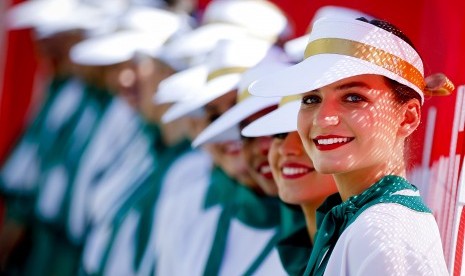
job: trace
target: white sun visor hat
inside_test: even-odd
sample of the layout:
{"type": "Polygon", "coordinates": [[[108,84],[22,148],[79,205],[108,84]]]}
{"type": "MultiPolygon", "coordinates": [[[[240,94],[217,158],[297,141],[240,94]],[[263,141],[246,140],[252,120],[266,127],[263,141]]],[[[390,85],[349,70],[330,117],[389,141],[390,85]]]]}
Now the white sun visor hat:
{"type": "Polygon", "coordinates": [[[267,97],[269,98],[251,96],[248,90],[248,85],[260,77],[284,68],[290,66],[290,63],[278,62],[279,61],[273,62],[267,61],[261,63],[247,71],[242,75],[238,90],[237,103],[201,132],[192,144],[193,147],[197,147],[203,144],[219,142],[224,142],[223,138],[221,134],[233,128],[236,128],[238,132],[239,123],[248,117],[266,108],[277,105],[279,103],[280,97],[267,97]]]}
{"type": "Polygon", "coordinates": [[[274,4],[265,0],[224,0],[220,1],[213,1],[207,6],[203,15],[202,22],[204,24],[220,22],[241,26],[247,29],[252,35],[275,42],[280,35],[283,35],[288,24],[288,21],[284,13],[274,4]]]}
{"type": "Polygon", "coordinates": [[[129,60],[138,52],[150,54],[156,53],[161,47],[182,25],[182,19],[174,13],[154,8],[146,7],[138,7],[130,10],[121,20],[123,30],[101,36],[92,37],[81,42],[72,47],[70,54],[72,61],[78,64],[94,66],[99,65],[111,65],[129,60]]]}
{"type": "MultiPolygon", "coordinates": [[[[369,20],[374,18],[373,17],[360,11],[349,8],[338,6],[324,6],[317,10],[312,19],[311,23],[309,24],[308,31],[310,34],[312,27],[313,23],[318,20],[324,18],[344,18],[355,19],[360,17],[364,17],[369,20]]],[[[289,40],[283,45],[285,51],[291,59],[295,62],[299,62],[303,60],[304,56],[305,49],[309,38],[309,34],[307,34],[297,38],[289,40]]]]}
{"type": "Polygon", "coordinates": [[[185,62],[192,65],[196,65],[204,62],[207,56],[215,47],[218,41],[226,39],[232,40],[245,38],[247,34],[246,30],[242,27],[221,23],[211,23],[199,27],[193,30],[175,38],[167,42],[166,48],[163,54],[173,59],[185,60],[185,62]]]}
{"type": "Polygon", "coordinates": [[[200,93],[190,100],[177,103],[170,108],[162,117],[162,122],[167,123],[186,115],[202,107],[206,104],[233,90],[237,89],[242,73],[259,63],[266,56],[272,45],[262,40],[248,38],[239,40],[221,40],[212,52],[207,61],[208,70],[208,74],[206,82],[200,93]]]}
{"type": "Polygon", "coordinates": [[[254,137],[269,136],[282,133],[287,133],[297,131],[297,118],[301,103],[301,95],[294,95],[292,96],[287,96],[282,98],[277,109],[259,118],[248,125],[242,130],[241,134],[246,137],[254,137]]]}
{"type": "Polygon", "coordinates": [[[185,16],[161,9],[147,6],[134,6],[127,11],[120,19],[120,24],[122,29],[136,30],[157,35],[155,36],[168,38],[178,32],[183,32],[189,30],[189,25],[185,16]]]}
{"type": "Polygon", "coordinates": [[[75,1],[51,0],[35,0],[21,3],[14,6],[7,11],[6,22],[7,26],[11,29],[17,29],[32,28],[36,29],[38,37],[42,38],[50,36],[60,32],[78,29],[87,30],[97,28],[104,17],[104,11],[96,7],[75,1]]]}
{"type": "Polygon", "coordinates": [[[260,79],[252,84],[249,89],[253,95],[273,97],[299,94],[314,90],[349,77],[365,74],[373,74],[385,76],[409,87],[416,91],[421,97],[423,103],[425,83],[422,60],[417,52],[407,43],[396,35],[369,23],[358,20],[348,19],[323,18],[315,22],[305,52],[305,59],[301,62],[277,73],[260,79]]]}
{"type": "Polygon", "coordinates": [[[152,101],[157,104],[171,103],[181,101],[187,101],[195,98],[196,95],[200,93],[206,82],[208,73],[208,69],[206,65],[202,64],[176,73],[161,81],[152,101]]]}
{"type": "Polygon", "coordinates": [[[146,52],[155,51],[162,45],[166,38],[157,37],[144,32],[132,31],[121,31],[114,33],[98,37],[87,39],[79,43],[72,47],[70,54],[72,61],[78,64],[96,66],[111,65],[126,61],[131,59],[137,51],[142,51],[146,52]]]}

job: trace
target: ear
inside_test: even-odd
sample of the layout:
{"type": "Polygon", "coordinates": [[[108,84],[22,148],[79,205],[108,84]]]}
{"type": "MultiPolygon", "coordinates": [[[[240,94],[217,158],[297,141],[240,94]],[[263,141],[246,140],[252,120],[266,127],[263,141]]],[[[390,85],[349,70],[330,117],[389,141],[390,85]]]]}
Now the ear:
{"type": "Polygon", "coordinates": [[[399,132],[402,136],[407,137],[417,128],[420,123],[421,115],[421,106],[418,100],[414,99],[410,99],[407,103],[403,105],[402,110],[402,116],[403,120],[401,122],[399,132]]]}

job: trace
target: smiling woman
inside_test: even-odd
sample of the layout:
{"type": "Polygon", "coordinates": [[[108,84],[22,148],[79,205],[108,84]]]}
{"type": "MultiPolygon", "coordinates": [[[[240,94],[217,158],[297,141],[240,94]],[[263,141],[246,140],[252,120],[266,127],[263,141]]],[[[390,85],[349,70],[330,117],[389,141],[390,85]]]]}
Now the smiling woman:
{"type": "Polygon", "coordinates": [[[300,63],[254,83],[250,88],[252,94],[267,96],[284,96],[302,94],[302,99],[298,117],[298,131],[305,149],[310,156],[317,171],[333,175],[343,202],[335,203],[325,202],[320,210],[314,247],[304,275],[448,275],[437,225],[432,213],[423,202],[417,189],[406,180],[406,169],[404,151],[406,140],[419,125],[424,95],[451,93],[453,86],[444,75],[439,75],[439,81],[433,85],[431,78],[424,78],[422,60],[407,38],[394,26],[385,21],[360,19],[355,20],[345,19],[321,19],[314,24],[305,53],[305,59],[300,63]]]}

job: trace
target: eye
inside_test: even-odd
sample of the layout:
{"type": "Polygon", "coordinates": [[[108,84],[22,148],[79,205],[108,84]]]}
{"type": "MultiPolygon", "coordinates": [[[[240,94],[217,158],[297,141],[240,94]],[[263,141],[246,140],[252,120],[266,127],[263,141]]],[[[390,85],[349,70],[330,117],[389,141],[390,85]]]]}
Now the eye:
{"type": "Polygon", "coordinates": [[[316,104],[321,102],[321,97],[317,95],[307,95],[302,98],[302,104],[307,105],[316,104]]]}
{"type": "Polygon", "coordinates": [[[271,137],[274,139],[278,139],[282,140],[286,138],[288,134],[289,133],[278,133],[280,134],[276,134],[271,137]]]}
{"type": "Polygon", "coordinates": [[[350,102],[356,103],[361,102],[367,101],[366,100],[366,98],[358,94],[347,94],[345,97],[345,101],[350,102]]]}

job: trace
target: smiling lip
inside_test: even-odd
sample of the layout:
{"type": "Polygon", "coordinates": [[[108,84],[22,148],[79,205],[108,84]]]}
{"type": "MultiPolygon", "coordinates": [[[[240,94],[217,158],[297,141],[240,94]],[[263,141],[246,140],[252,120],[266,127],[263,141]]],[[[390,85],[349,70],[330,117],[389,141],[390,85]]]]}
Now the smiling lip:
{"type": "Polygon", "coordinates": [[[265,178],[268,179],[273,179],[273,174],[272,176],[271,168],[268,162],[263,162],[257,167],[256,171],[265,178]]]}
{"type": "Polygon", "coordinates": [[[282,165],[281,169],[281,173],[284,179],[294,179],[299,178],[313,171],[315,169],[301,164],[295,163],[286,163],[282,165]]]}
{"type": "Polygon", "coordinates": [[[321,151],[326,151],[335,149],[345,145],[351,142],[355,138],[351,137],[346,137],[334,135],[329,135],[325,136],[318,136],[315,138],[313,140],[317,149],[321,151]]]}

